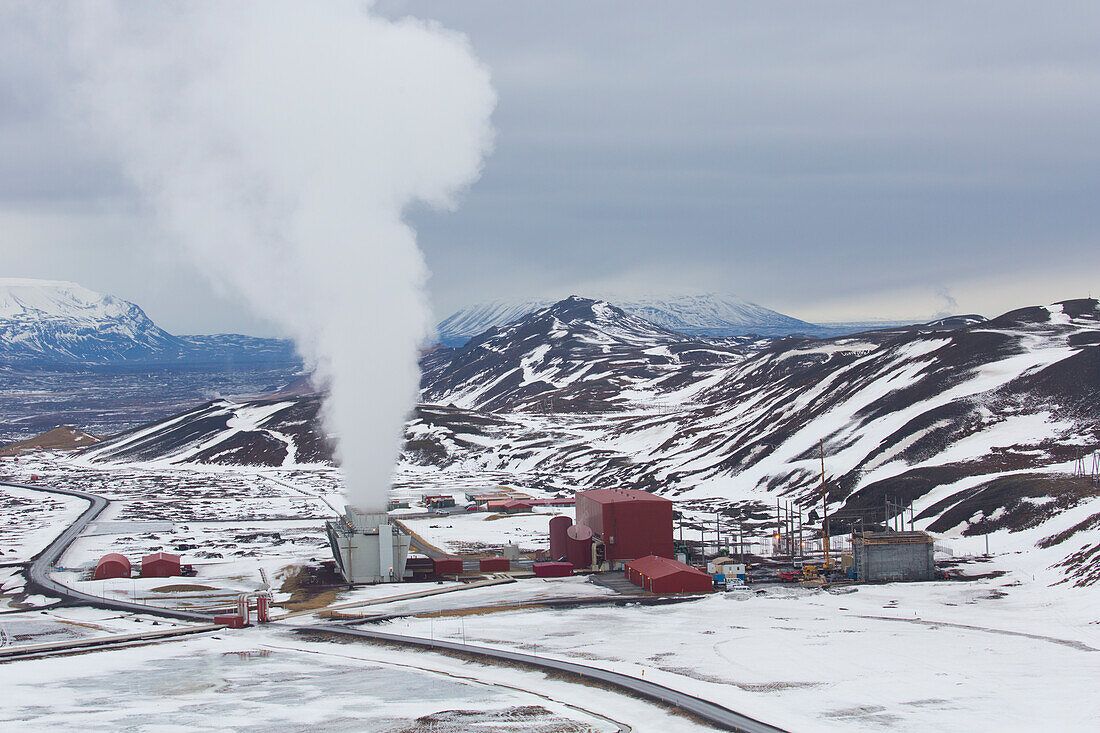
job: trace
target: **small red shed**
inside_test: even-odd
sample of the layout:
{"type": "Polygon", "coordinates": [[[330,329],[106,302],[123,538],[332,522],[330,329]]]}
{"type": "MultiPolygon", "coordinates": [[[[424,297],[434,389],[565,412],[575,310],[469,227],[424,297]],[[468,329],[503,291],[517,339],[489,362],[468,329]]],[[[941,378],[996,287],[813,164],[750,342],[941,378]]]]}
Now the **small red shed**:
{"type": "Polygon", "coordinates": [[[227,614],[223,614],[215,615],[213,623],[225,626],[232,629],[239,629],[244,627],[245,623],[245,619],[240,615],[236,613],[231,613],[227,614]]]}
{"type": "Polygon", "coordinates": [[[169,577],[180,576],[180,557],[170,553],[158,552],[142,557],[141,577],[169,577]]]}
{"type": "Polygon", "coordinates": [[[457,575],[463,573],[463,560],[459,557],[442,557],[433,559],[435,573],[441,575],[457,575]]]}
{"type": "Polygon", "coordinates": [[[711,576],[695,568],[672,559],[652,555],[629,562],[625,566],[625,574],[630,581],[646,590],[656,593],[694,593],[709,592],[714,588],[711,576]]]}
{"type": "Polygon", "coordinates": [[[536,577],[567,577],[572,575],[573,569],[573,565],[568,562],[544,562],[533,564],[533,570],[536,577]]]}
{"type": "Polygon", "coordinates": [[[94,575],[95,580],[123,577],[130,577],[131,571],[131,565],[128,559],[123,555],[116,553],[109,553],[101,558],[97,564],[94,575]]]}
{"type": "Polygon", "coordinates": [[[510,570],[510,560],[505,557],[492,557],[490,558],[481,558],[479,562],[479,569],[483,572],[506,572],[510,570]]]}

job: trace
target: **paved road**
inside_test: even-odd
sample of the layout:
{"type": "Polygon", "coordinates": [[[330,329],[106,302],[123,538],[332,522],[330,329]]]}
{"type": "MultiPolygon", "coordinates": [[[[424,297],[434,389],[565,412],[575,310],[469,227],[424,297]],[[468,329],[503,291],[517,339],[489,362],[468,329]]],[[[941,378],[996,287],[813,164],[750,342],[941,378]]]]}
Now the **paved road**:
{"type": "Polygon", "coordinates": [[[0,484],[28,490],[72,496],[89,501],[89,507],[49,545],[33,559],[28,568],[28,589],[38,591],[46,595],[60,597],[77,603],[101,608],[154,615],[182,620],[206,622],[212,621],[211,615],[181,610],[163,608],[115,599],[109,599],[82,592],[68,587],[50,577],[50,573],[62,555],[90,522],[100,515],[109,503],[106,499],[98,495],[79,491],[5,482],[0,484]]]}
{"type": "Polygon", "coordinates": [[[677,707],[724,729],[746,733],[784,733],[783,729],[751,718],[709,701],[657,684],[622,674],[585,665],[526,654],[466,644],[393,634],[334,624],[291,627],[302,632],[323,632],[398,643],[412,646],[445,649],[512,663],[518,663],[575,675],[583,680],[595,680],[659,702],[677,707]]]}

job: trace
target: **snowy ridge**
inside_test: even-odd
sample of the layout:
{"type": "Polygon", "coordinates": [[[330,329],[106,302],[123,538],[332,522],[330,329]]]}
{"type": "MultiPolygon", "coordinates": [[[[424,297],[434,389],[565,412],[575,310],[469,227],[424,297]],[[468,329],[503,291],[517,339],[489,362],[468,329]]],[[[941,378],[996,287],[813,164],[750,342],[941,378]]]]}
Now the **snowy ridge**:
{"type": "Polygon", "coordinates": [[[114,360],[138,359],[168,349],[180,349],[184,343],[155,325],[138,306],[113,296],[97,293],[70,282],[15,279],[0,279],[0,359],[103,363],[114,360]]]}
{"type": "MultiPolygon", "coordinates": [[[[608,302],[631,314],[645,319],[663,328],[688,335],[716,337],[733,337],[751,334],[778,336],[794,334],[821,335],[832,331],[785,315],[733,296],[713,293],[692,295],[676,295],[643,297],[603,293],[594,295],[594,299],[608,302]]],[[[532,300],[498,300],[474,305],[456,312],[440,323],[437,328],[440,343],[445,346],[462,346],[470,339],[491,329],[506,326],[531,313],[553,305],[554,300],[536,299],[532,300]]]]}
{"type": "Polygon", "coordinates": [[[297,362],[292,343],[285,341],[236,335],[175,336],[158,327],[139,306],[114,296],[95,292],[72,282],[7,278],[0,280],[0,360],[11,363],[38,365],[58,364],[171,363],[227,363],[268,361],[297,362]]]}
{"type": "Polygon", "coordinates": [[[171,464],[199,463],[208,464],[277,466],[284,467],[332,462],[331,446],[321,428],[319,418],[320,396],[296,399],[271,399],[242,402],[216,400],[190,411],[113,437],[84,452],[80,460],[93,463],[110,462],[137,462],[171,464]]]}
{"type": "Polygon", "coordinates": [[[698,384],[709,362],[737,360],[739,351],[751,341],[717,343],[699,340],[663,328],[605,302],[572,296],[505,326],[491,330],[467,343],[462,349],[439,349],[424,361],[423,401],[489,411],[547,409],[550,402],[568,411],[601,411],[628,403],[636,397],[646,401],[654,392],[652,382],[692,380],[698,384]]]}

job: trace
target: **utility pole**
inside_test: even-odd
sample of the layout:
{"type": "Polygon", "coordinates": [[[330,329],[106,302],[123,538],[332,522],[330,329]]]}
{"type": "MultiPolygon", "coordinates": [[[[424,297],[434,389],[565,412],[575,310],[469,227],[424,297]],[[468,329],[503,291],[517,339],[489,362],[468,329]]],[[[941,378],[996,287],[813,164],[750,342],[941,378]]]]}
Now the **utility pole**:
{"type": "Polygon", "coordinates": [[[776,539],[775,548],[775,554],[781,554],[781,533],[780,504],[778,496],[776,502],[777,513],[775,541],[776,539]]]}
{"type": "Polygon", "coordinates": [[[823,507],[823,517],[822,524],[824,555],[824,565],[826,572],[831,568],[830,552],[828,528],[827,497],[823,444],[823,440],[820,440],[819,445],[821,464],[821,476],[823,507]]]}
{"type": "Polygon", "coordinates": [[[804,548],[802,514],[800,505],[795,502],[794,505],[797,511],[797,517],[798,527],[797,531],[798,545],[798,552],[800,560],[804,560],[804,548]]]}

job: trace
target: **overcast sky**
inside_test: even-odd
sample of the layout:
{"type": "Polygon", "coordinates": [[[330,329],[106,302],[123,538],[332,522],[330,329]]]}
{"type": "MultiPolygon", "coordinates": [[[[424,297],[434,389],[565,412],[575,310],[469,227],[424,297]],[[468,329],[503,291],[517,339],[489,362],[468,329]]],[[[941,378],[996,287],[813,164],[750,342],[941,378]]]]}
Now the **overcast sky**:
{"type": "MultiPolygon", "coordinates": [[[[925,317],[948,311],[994,315],[1009,308],[1100,293],[1100,6],[1089,3],[877,3],[421,2],[390,0],[376,5],[384,15],[428,17],[467,35],[476,54],[490,67],[498,96],[496,146],[481,177],[453,213],[411,211],[430,268],[432,297],[441,316],[464,304],[500,297],[547,296],[600,291],[729,292],[808,321],[925,317]]],[[[10,22],[0,30],[0,245],[5,259],[2,275],[68,279],[133,300],[172,332],[235,331],[271,333],[229,293],[213,293],[203,276],[162,243],[115,166],[59,117],[54,38],[10,22]]]]}

